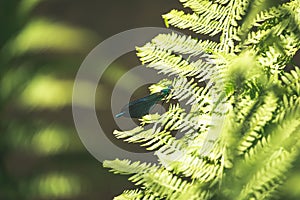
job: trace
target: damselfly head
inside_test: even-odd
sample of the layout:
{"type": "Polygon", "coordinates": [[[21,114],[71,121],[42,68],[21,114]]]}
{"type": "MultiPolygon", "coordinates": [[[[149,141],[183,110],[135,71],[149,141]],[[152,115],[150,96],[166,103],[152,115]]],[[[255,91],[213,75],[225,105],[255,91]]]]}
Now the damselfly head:
{"type": "Polygon", "coordinates": [[[171,90],[171,87],[173,86],[168,86],[168,88],[163,89],[160,91],[161,95],[165,96],[169,94],[171,90]]]}

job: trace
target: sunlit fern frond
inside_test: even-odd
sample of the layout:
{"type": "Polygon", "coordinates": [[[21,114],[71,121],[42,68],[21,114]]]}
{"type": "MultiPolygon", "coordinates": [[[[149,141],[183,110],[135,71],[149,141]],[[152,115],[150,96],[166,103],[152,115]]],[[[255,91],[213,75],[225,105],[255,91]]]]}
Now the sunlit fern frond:
{"type": "Polygon", "coordinates": [[[181,197],[185,195],[185,192],[194,187],[189,183],[187,181],[183,180],[179,177],[173,175],[168,171],[158,167],[145,164],[141,164],[138,162],[131,163],[127,160],[119,161],[121,160],[116,160],[112,161],[105,161],[104,164],[105,167],[112,167],[112,171],[115,173],[126,174],[133,174],[129,179],[137,185],[142,185],[147,188],[147,191],[152,192],[161,198],[172,199],[182,199],[181,197]]]}
{"type": "Polygon", "coordinates": [[[300,48],[299,32],[300,28],[299,1],[295,0],[285,3],[276,2],[272,5],[265,1],[231,0],[180,0],[186,8],[190,9],[190,13],[178,10],[172,10],[163,16],[167,27],[171,26],[181,29],[187,29],[199,34],[204,34],[215,37],[205,40],[181,35],[177,33],[157,35],[152,41],[137,49],[137,54],[143,64],[167,76],[169,80],[163,80],[156,86],[149,87],[152,93],[159,91],[163,88],[170,87],[171,91],[165,99],[179,101],[170,103],[169,109],[163,114],[150,114],[142,117],[140,126],[130,131],[114,131],[116,136],[128,142],[139,143],[149,150],[153,150],[158,159],[158,165],[149,165],[124,161],[112,161],[104,166],[134,175],[129,179],[140,186],[140,191],[133,191],[121,195],[154,195],[150,198],[178,199],[270,199],[284,180],[285,174],[299,154],[300,142],[300,99],[300,71],[298,67],[285,72],[286,66],[291,65],[291,60],[300,48]],[[120,170],[120,162],[124,164],[124,171],[120,170]]]}
{"type": "Polygon", "coordinates": [[[171,50],[164,50],[152,43],[148,43],[143,47],[137,48],[138,52],[137,55],[140,57],[143,64],[148,64],[148,66],[157,70],[161,73],[171,76],[172,75],[178,75],[188,77],[195,77],[204,80],[207,74],[213,70],[210,63],[204,61],[204,60],[200,59],[196,61],[189,61],[181,56],[179,55],[173,54],[171,50]]]}
{"type": "Polygon", "coordinates": [[[209,92],[210,92],[207,87],[199,87],[199,85],[194,80],[194,79],[189,80],[183,77],[183,78],[174,79],[172,83],[172,86],[177,89],[173,91],[172,90],[171,95],[173,95],[173,98],[177,99],[182,102],[182,101],[186,101],[186,104],[199,104],[204,107],[206,105],[211,104],[211,102],[209,98],[209,92]]]}
{"type": "Polygon", "coordinates": [[[299,15],[295,8],[300,6],[299,1],[291,1],[291,2],[281,5],[277,7],[273,7],[266,11],[265,10],[260,12],[252,23],[254,24],[253,29],[248,31],[247,37],[245,41],[241,43],[246,49],[249,45],[252,48],[256,48],[258,56],[259,54],[258,60],[263,66],[268,68],[272,73],[278,73],[278,70],[282,70],[285,66],[285,63],[289,62],[298,50],[300,46],[300,40],[298,36],[300,32],[299,25],[297,24],[299,21],[299,15]]]}
{"type": "Polygon", "coordinates": [[[170,171],[174,171],[172,172],[179,175],[183,175],[186,177],[190,177],[191,179],[195,179],[199,182],[206,182],[204,183],[210,182],[217,181],[215,180],[222,178],[218,175],[220,175],[220,170],[222,170],[220,166],[219,162],[216,158],[215,160],[210,160],[210,159],[206,157],[201,157],[203,158],[193,155],[189,154],[183,151],[179,152],[178,151],[174,151],[171,153],[166,154],[168,153],[158,151],[155,155],[158,155],[159,160],[163,165],[164,167],[170,171]],[[189,165],[185,164],[189,162],[189,165]],[[176,160],[176,162],[173,161],[176,160]]]}
{"type": "Polygon", "coordinates": [[[116,174],[127,174],[127,175],[131,174],[146,173],[150,171],[154,171],[160,168],[154,164],[148,163],[140,163],[139,161],[135,162],[132,163],[130,160],[123,160],[115,159],[117,160],[109,161],[104,161],[103,166],[106,167],[110,167],[111,169],[110,171],[116,174]]]}
{"type": "Polygon", "coordinates": [[[170,25],[183,29],[189,29],[195,32],[195,33],[208,34],[211,36],[215,35],[219,33],[223,30],[223,24],[219,21],[216,20],[210,21],[203,17],[198,17],[200,16],[194,13],[190,14],[187,14],[182,11],[174,10],[173,10],[167,14],[163,15],[167,28],[170,25]]]}
{"type": "Polygon", "coordinates": [[[149,200],[149,199],[153,200],[157,200],[160,199],[156,196],[149,194],[145,194],[144,192],[137,189],[135,190],[128,190],[122,191],[124,192],[120,195],[115,197],[114,200],[149,200]]]}
{"type": "Polygon", "coordinates": [[[291,152],[284,149],[279,149],[273,153],[270,157],[265,159],[262,166],[255,172],[247,182],[245,186],[241,191],[237,199],[247,199],[251,198],[262,199],[267,199],[273,196],[273,195],[277,190],[280,185],[281,185],[287,171],[291,166],[292,161],[296,158],[297,153],[293,151],[291,152]]]}
{"type": "Polygon", "coordinates": [[[295,95],[295,96],[299,96],[300,94],[300,69],[297,67],[295,67],[295,69],[285,73],[281,76],[281,79],[284,84],[283,88],[284,87],[287,87],[287,91],[290,96],[295,95]]]}
{"type": "MultiPolygon", "coordinates": [[[[245,150],[244,159],[236,159],[232,168],[224,179],[223,191],[225,196],[230,199],[247,199],[251,198],[268,199],[274,195],[279,187],[284,181],[286,173],[291,168],[291,163],[295,160],[297,155],[299,155],[300,136],[299,127],[300,129],[299,99],[288,105],[287,111],[283,112],[279,120],[275,120],[268,124],[264,134],[255,134],[252,141],[250,138],[246,146],[250,144],[253,146],[245,150]],[[229,182],[232,187],[228,187],[229,182]],[[241,179],[238,177],[244,177],[241,179]]],[[[245,140],[244,136],[241,141],[245,140]]]]}
{"type": "Polygon", "coordinates": [[[213,52],[218,50],[219,43],[213,41],[207,40],[200,40],[196,38],[192,38],[191,36],[180,35],[176,33],[171,33],[173,34],[160,34],[154,38],[151,42],[158,47],[162,49],[169,50],[175,53],[192,56],[198,56],[200,57],[204,53],[208,53],[213,52]]]}
{"type": "Polygon", "coordinates": [[[276,114],[282,116],[275,118],[278,120],[274,120],[265,131],[267,132],[260,142],[252,148],[247,152],[247,157],[246,161],[250,163],[256,162],[260,162],[260,160],[271,156],[272,152],[280,148],[287,148],[286,150],[290,151],[294,147],[292,146],[286,147],[287,143],[293,142],[297,143],[299,139],[300,115],[300,101],[299,96],[293,103],[280,112],[276,114]]]}
{"type": "Polygon", "coordinates": [[[242,19],[242,16],[245,15],[247,9],[249,5],[249,1],[240,0],[238,1],[219,1],[211,2],[213,1],[182,0],[184,6],[191,8],[194,12],[191,14],[187,14],[182,11],[174,10],[167,14],[163,16],[168,27],[169,24],[183,29],[189,29],[196,32],[196,33],[207,34],[212,36],[217,34],[226,32],[223,39],[227,41],[230,38],[234,35],[236,35],[236,31],[237,21],[242,19]],[[233,13],[229,15],[228,13],[233,13]]]}
{"type": "Polygon", "coordinates": [[[250,112],[247,116],[246,115],[242,124],[242,130],[240,130],[240,133],[243,134],[242,138],[239,143],[238,148],[239,153],[241,154],[247,151],[251,146],[255,145],[255,141],[259,140],[263,135],[263,130],[268,122],[270,122],[274,116],[274,111],[276,110],[277,106],[277,99],[273,93],[267,93],[267,94],[263,96],[258,104],[256,105],[257,109],[255,109],[255,111],[250,112]]]}

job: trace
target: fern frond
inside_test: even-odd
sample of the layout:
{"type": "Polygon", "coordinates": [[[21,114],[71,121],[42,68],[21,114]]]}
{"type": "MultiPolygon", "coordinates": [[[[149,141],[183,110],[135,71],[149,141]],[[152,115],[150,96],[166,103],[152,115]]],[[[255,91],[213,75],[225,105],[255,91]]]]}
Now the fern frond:
{"type": "Polygon", "coordinates": [[[147,130],[146,130],[142,127],[138,127],[130,131],[119,131],[115,130],[114,133],[115,134],[117,138],[121,138],[125,141],[131,143],[142,143],[141,146],[146,147],[147,150],[158,150],[163,147],[163,149],[169,148],[173,148],[177,150],[179,150],[183,148],[184,144],[182,141],[178,140],[174,137],[172,136],[170,131],[175,129],[173,123],[177,118],[173,118],[176,119],[170,121],[172,118],[170,114],[173,111],[169,111],[168,114],[170,115],[164,114],[165,117],[159,117],[153,121],[147,121],[147,116],[142,119],[143,124],[149,123],[147,124],[153,123],[153,127],[147,130]],[[162,125],[161,126],[160,128],[158,125],[162,125]],[[162,129],[161,127],[165,127],[162,129]]]}
{"type": "Polygon", "coordinates": [[[285,85],[282,87],[287,87],[287,92],[290,96],[297,95],[295,96],[300,96],[300,69],[297,67],[294,68],[296,69],[289,71],[291,72],[285,72],[281,77],[282,83],[285,85]]]}
{"type": "MultiPolygon", "coordinates": [[[[183,4],[184,7],[188,7],[192,9],[195,13],[199,15],[201,14],[209,18],[210,19],[220,20],[221,21],[225,19],[223,18],[226,18],[228,11],[228,7],[226,7],[219,3],[216,3],[206,0],[201,1],[197,0],[180,0],[183,4]]],[[[224,0],[223,3],[224,5],[224,0]]]]}
{"type": "Polygon", "coordinates": [[[300,44],[299,33],[297,33],[286,31],[286,33],[279,36],[280,40],[280,45],[282,48],[283,53],[284,51],[285,56],[289,57],[288,61],[289,60],[293,59],[292,58],[296,53],[299,49],[300,44]]]}
{"type": "Polygon", "coordinates": [[[177,123],[177,121],[179,121],[183,119],[186,114],[184,109],[182,109],[178,104],[172,105],[171,103],[169,110],[164,114],[161,117],[157,122],[158,123],[159,123],[163,126],[165,130],[169,130],[171,131],[180,129],[180,124],[177,123]]]}
{"type": "Polygon", "coordinates": [[[194,62],[189,62],[185,59],[180,56],[174,54],[169,50],[164,50],[157,47],[150,43],[148,43],[143,47],[137,48],[138,52],[137,54],[142,62],[144,64],[148,63],[148,66],[157,70],[161,73],[166,74],[170,76],[173,75],[177,75],[189,77],[194,77],[198,78],[202,80],[206,78],[207,73],[209,73],[205,71],[207,70],[211,71],[211,64],[200,59],[194,62]]]}
{"type": "Polygon", "coordinates": [[[156,128],[152,129],[146,130],[141,129],[139,132],[131,131],[116,131],[115,129],[114,134],[115,134],[117,138],[121,138],[125,141],[131,143],[142,143],[141,146],[147,146],[147,150],[153,150],[158,148],[162,146],[162,145],[166,145],[170,143],[175,142],[175,138],[172,136],[170,132],[166,131],[161,131],[161,128],[155,129],[156,128]]]}
{"type": "MultiPolygon", "coordinates": [[[[287,54],[294,55],[295,50],[290,49],[299,49],[299,38],[293,36],[299,34],[299,28],[297,29],[298,24],[294,22],[298,20],[298,16],[295,12],[295,9],[290,9],[296,6],[300,6],[299,2],[295,1],[291,1],[293,2],[288,3],[275,7],[273,7],[268,10],[261,11],[257,16],[252,23],[254,26],[258,27],[258,31],[249,31],[247,38],[242,44],[246,46],[248,45],[259,44],[265,46],[273,45],[274,38],[280,39],[275,42],[275,43],[283,48],[287,54]],[[264,40],[266,41],[264,43],[260,42],[264,40]],[[293,44],[289,43],[293,40],[293,44]]],[[[240,35],[244,34],[243,31],[245,31],[243,27],[238,32],[239,36],[240,35]]],[[[276,49],[276,46],[272,47],[276,49]]]]}
{"type": "Polygon", "coordinates": [[[235,117],[235,122],[239,124],[243,123],[243,120],[248,116],[252,109],[254,107],[258,100],[257,98],[253,99],[249,96],[247,95],[242,98],[235,100],[235,107],[232,109],[234,109],[235,117]]]}
{"type": "Polygon", "coordinates": [[[140,163],[139,161],[131,163],[131,161],[129,160],[123,160],[115,159],[117,160],[108,161],[110,160],[105,160],[103,163],[103,167],[110,168],[112,169],[110,171],[116,174],[127,174],[125,175],[132,174],[145,173],[151,171],[155,170],[154,171],[158,169],[158,167],[153,164],[147,163],[140,163]]]}
{"type": "Polygon", "coordinates": [[[280,117],[281,120],[274,122],[268,126],[265,130],[266,133],[255,143],[255,146],[248,149],[244,159],[237,159],[232,170],[225,181],[225,189],[227,181],[229,181],[235,189],[229,196],[229,199],[235,199],[240,192],[238,199],[252,199],[250,198],[262,199],[266,198],[275,192],[284,179],[285,172],[289,169],[299,152],[300,138],[299,130],[300,126],[299,98],[290,108],[284,108],[289,111],[284,112],[284,117],[280,117]],[[236,176],[236,180],[232,178],[236,176]],[[242,179],[238,177],[243,177],[242,179]]]}
{"type": "Polygon", "coordinates": [[[284,146],[286,142],[291,142],[290,139],[291,139],[295,142],[300,139],[298,135],[300,124],[300,100],[298,97],[295,101],[291,107],[285,108],[283,112],[277,114],[284,115],[275,119],[280,119],[278,120],[269,125],[269,126],[266,130],[266,137],[262,137],[262,140],[257,143],[254,147],[249,149],[249,150],[246,154],[246,161],[249,163],[261,162],[260,161],[270,157],[273,152],[279,148],[284,146]]]}
{"type": "Polygon", "coordinates": [[[242,138],[237,148],[239,152],[239,154],[241,154],[247,151],[250,147],[254,145],[256,141],[262,137],[262,132],[265,126],[273,117],[274,112],[277,107],[277,100],[276,96],[272,93],[267,93],[263,98],[263,103],[253,112],[252,110],[251,116],[249,119],[247,116],[247,124],[243,124],[244,128],[246,128],[246,132],[242,138]]]}
{"type": "Polygon", "coordinates": [[[180,197],[182,193],[185,193],[188,189],[192,187],[190,183],[178,177],[174,176],[169,172],[165,170],[154,165],[147,164],[138,162],[131,163],[127,160],[122,161],[117,159],[113,161],[106,161],[103,163],[104,167],[112,168],[113,173],[128,174],[135,174],[128,179],[138,185],[142,185],[147,188],[149,192],[153,193],[161,198],[172,199],[176,199],[180,197]]]}
{"type": "Polygon", "coordinates": [[[220,173],[219,172],[221,169],[219,164],[217,160],[213,161],[203,158],[199,158],[196,156],[186,154],[188,153],[180,152],[174,152],[170,154],[163,153],[157,152],[157,156],[159,157],[160,162],[162,162],[165,168],[166,167],[169,171],[173,171],[176,174],[182,174],[186,177],[190,177],[193,179],[197,179],[200,183],[203,182],[208,182],[212,181],[216,179],[220,173]],[[188,165],[186,164],[189,163],[188,165]]]}
{"type": "MultiPolygon", "coordinates": [[[[146,198],[145,194],[142,191],[138,190],[124,190],[124,192],[120,195],[115,197],[114,200],[141,200],[146,198]]],[[[155,197],[150,198],[152,197],[147,196],[147,199],[155,199],[155,197]]]]}
{"type": "Polygon", "coordinates": [[[168,13],[164,15],[163,16],[163,17],[168,28],[169,24],[175,27],[183,29],[188,29],[193,31],[196,33],[207,34],[211,36],[213,36],[219,33],[223,30],[223,26],[221,22],[216,20],[210,21],[203,17],[199,16],[195,13],[191,14],[185,14],[183,11],[173,10],[168,13]]]}
{"type": "Polygon", "coordinates": [[[149,191],[154,193],[160,196],[160,198],[171,199],[180,199],[180,196],[190,189],[192,187],[190,183],[187,182],[176,176],[173,176],[170,172],[160,169],[162,170],[157,170],[151,173],[145,173],[137,174],[129,178],[129,180],[130,180],[138,185],[142,185],[148,189],[149,191]]]}
{"type": "Polygon", "coordinates": [[[226,4],[231,0],[215,0],[214,2],[222,4],[226,4]]]}
{"type": "Polygon", "coordinates": [[[206,53],[210,53],[214,51],[217,51],[219,44],[213,41],[207,40],[199,40],[190,36],[181,35],[175,34],[177,33],[174,33],[170,34],[160,34],[150,41],[155,45],[161,49],[169,50],[173,52],[183,54],[187,54],[191,56],[199,56],[203,54],[204,52],[206,53]]]}
{"type": "MultiPolygon", "coordinates": [[[[214,3],[207,1],[193,1],[181,0],[187,8],[189,7],[196,12],[191,14],[186,14],[182,11],[173,10],[163,16],[163,17],[168,28],[169,24],[182,29],[189,29],[197,33],[206,34],[213,36],[217,34],[222,32],[221,41],[223,40],[226,45],[233,47],[233,42],[230,38],[234,38],[238,40],[237,31],[235,27],[238,25],[236,20],[241,20],[247,9],[250,2],[245,0],[233,1],[229,1],[226,5],[223,3],[228,1],[218,1],[214,3]]],[[[228,49],[223,45],[224,50],[228,49]]]]}
{"type": "Polygon", "coordinates": [[[150,150],[158,157],[159,165],[118,160],[105,162],[103,166],[112,168],[112,172],[131,175],[130,180],[141,187],[136,191],[126,191],[119,198],[144,199],[239,199],[267,199],[272,197],[284,179],[285,174],[300,152],[300,68],[296,68],[287,72],[283,71],[300,48],[300,29],[299,0],[293,0],[288,3],[273,3],[261,1],[237,0],[180,0],[184,6],[191,9],[191,14],[178,10],[172,10],[163,16],[167,27],[171,25],[181,29],[188,29],[197,33],[215,36],[219,41],[203,40],[177,34],[160,34],[142,47],[136,49],[142,63],[170,77],[150,87],[151,93],[155,93],[166,87],[172,88],[164,100],[172,103],[164,114],[147,115],[142,117],[140,126],[130,131],[114,131],[115,136],[131,143],[138,143],[150,150]],[[181,138],[173,136],[176,132],[182,134],[181,138]],[[175,100],[181,103],[174,104],[169,100],[175,100]]]}
{"type": "Polygon", "coordinates": [[[161,117],[157,122],[158,124],[159,122],[161,126],[163,126],[165,130],[176,131],[178,130],[185,134],[185,135],[190,133],[190,132],[194,133],[194,137],[198,134],[197,132],[201,133],[208,129],[208,127],[212,125],[211,120],[211,116],[207,114],[200,114],[201,111],[197,109],[193,112],[186,113],[184,109],[180,108],[178,104],[174,104],[176,105],[171,105],[168,111],[164,114],[161,117]]]}
{"type": "Polygon", "coordinates": [[[263,168],[258,169],[258,170],[252,177],[245,186],[243,190],[241,190],[239,197],[236,199],[249,199],[253,198],[258,199],[266,199],[271,196],[282,183],[282,179],[284,178],[284,175],[291,165],[291,163],[298,154],[294,152],[289,152],[283,149],[279,149],[272,154],[271,157],[263,162],[264,164],[263,168]]]}
{"type": "Polygon", "coordinates": [[[174,79],[172,85],[172,86],[177,89],[171,92],[171,94],[176,99],[177,99],[182,102],[182,101],[187,100],[186,104],[201,104],[204,108],[206,104],[207,105],[211,104],[211,102],[209,98],[209,91],[207,87],[199,87],[197,83],[194,82],[194,78],[189,81],[185,78],[181,78],[179,79],[174,79]]]}

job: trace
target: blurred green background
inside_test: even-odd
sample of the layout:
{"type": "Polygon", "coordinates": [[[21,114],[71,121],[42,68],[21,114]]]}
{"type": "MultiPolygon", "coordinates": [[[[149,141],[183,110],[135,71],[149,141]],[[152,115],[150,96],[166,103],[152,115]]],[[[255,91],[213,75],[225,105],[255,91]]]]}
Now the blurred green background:
{"type": "MultiPolygon", "coordinates": [[[[89,154],[81,142],[74,127],[71,109],[71,101],[73,82],[77,71],[85,56],[100,42],[113,35],[132,28],[151,26],[164,27],[161,15],[173,8],[181,8],[178,0],[155,0],[149,1],[133,0],[121,1],[113,0],[107,1],[93,0],[0,0],[0,86],[1,126],[0,151],[0,199],[6,200],[15,199],[66,199],[70,200],[81,199],[110,199],[119,194],[125,189],[135,187],[127,181],[127,177],[114,175],[102,168],[102,164],[89,154]]],[[[112,133],[117,127],[114,123],[110,108],[110,95],[117,79],[132,67],[140,64],[134,53],[130,53],[114,62],[99,84],[99,89],[97,93],[97,111],[102,115],[107,117],[100,123],[105,124],[106,132],[112,133]]],[[[300,177],[299,168],[299,160],[295,165],[284,188],[279,194],[286,199],[300,199],[300,177]]]]}
{"type": "MultiPolygon", "coordinates": [[[[102,168],[102,164],[91,155],[87,151],[81,142],[75,129],[71,109],[71,101],[73,81],[82,61],[91,50],[102,41],[111,36],[128,29],[146,26],[164,26],[160,15],[179,5],[177,1],[168,0],[164,1],[145,1],[131,0],[125,1],[71,0],[0,0],[0,71],[1,129],[0,152],[1,156],[0,171],[0,200],[17,199],[111,199],[125,189],[133,186],[127,181],[127,177],[113,175],[102,168]]],[[[104,77],[100,82],[97,94],[97,110],[99,114],[107,117],[101,119],[101,123],[105,124],[106,132],[111,133],[117,127],[114,123],[110,108],[110,95],[117,79],[130,68],[140,64],[134,52],[121,57],[109,67],[104,77]]]]}

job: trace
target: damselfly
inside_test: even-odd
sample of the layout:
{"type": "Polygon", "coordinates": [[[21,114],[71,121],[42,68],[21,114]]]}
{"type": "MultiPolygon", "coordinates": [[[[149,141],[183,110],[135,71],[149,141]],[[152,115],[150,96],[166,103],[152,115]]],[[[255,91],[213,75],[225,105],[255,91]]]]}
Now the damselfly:
{"type": "Polygon", "coordinates": [[[159,101],[160,101],[170,93],[171,87],[172,86],[167,87],[169,88],[163,89],[159,92],[155,93],[152,94],[136,100],[132,101],[127,104],[122,108],[120,113],[116,114],[115,117],[118,118],[122,116],[127,117],[136,118],[140,118],[145,115],[149,114],[150,111],[153,106],[159,101]]]}

